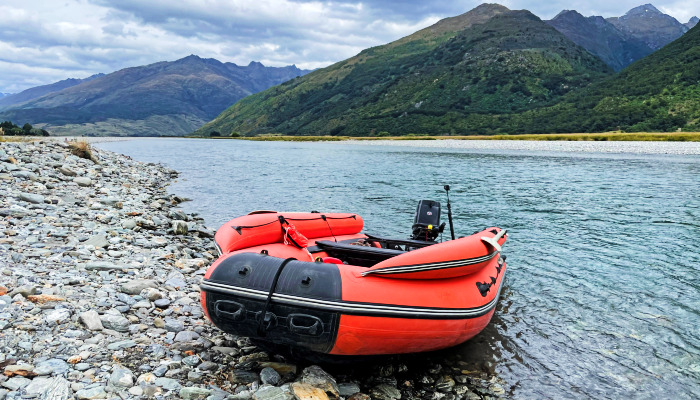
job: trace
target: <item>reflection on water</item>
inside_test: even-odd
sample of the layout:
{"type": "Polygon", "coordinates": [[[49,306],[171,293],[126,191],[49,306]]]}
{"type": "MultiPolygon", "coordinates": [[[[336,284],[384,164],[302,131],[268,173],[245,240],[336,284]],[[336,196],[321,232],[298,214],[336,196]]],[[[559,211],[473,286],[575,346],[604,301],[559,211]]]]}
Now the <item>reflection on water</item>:
{"type": "Polygon", "coordinates": [[[509,228],[510,238],[503,251],[508,255],[507,285],[492,324],[472,341],[439,355],[458,358],[477,369],[493,371],[508,382],[508,393],[515,398],[694,398],[700,397],[700,254],[696,249],[700,238],[700,157],[692,154],[650,155],[654,142],[630,145],[633,153],[595,153],[558,143],[557,151],[481,148],[477,149],[355,145],[346,143],[270,143],[192,140],[138,140],[98,145],[148,162],[161,162],[182,172],[171,191],[195,200],[185,204],[187,211],[200,213],[212,228],[254,209],[346,211],[359,212],[365,219],[367,232],[407,237],[417,201],[426,198],[444,201],[442,184],[452,184],[451,198],[458,236],[489,226],[509,228]]]}

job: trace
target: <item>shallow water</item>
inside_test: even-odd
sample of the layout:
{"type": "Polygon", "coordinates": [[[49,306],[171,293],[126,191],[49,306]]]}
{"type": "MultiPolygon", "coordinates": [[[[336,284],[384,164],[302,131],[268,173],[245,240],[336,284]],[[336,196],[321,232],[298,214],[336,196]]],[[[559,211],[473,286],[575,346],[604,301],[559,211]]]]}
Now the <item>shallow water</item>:
{"type": "Polygon", "coordinates": [[[700,147],[696,144],[623,143],[583,145],[573,142],[444,142],[379,143],[305,143],[146,139],[97,144],[102,148],[127,154],[141,161],[164,163],[182,173],[170,191],[194,200],[183,204],[187,211],[199,213],[213,229],[233,217],[258,209],[293,211],[351,211],[363,215],[367,232],[407,237],[418,199],[445,200],[442,184],[452,184],[451,197],[457,235],[465,235],[487,226],[507,227],[511,236],[504,249],[509,265],[506,287],[490,328],[454,352],[481,368],[490,369],[508,382],[508,393],[514,398],[700,398],[700,252],[700,147]]]}

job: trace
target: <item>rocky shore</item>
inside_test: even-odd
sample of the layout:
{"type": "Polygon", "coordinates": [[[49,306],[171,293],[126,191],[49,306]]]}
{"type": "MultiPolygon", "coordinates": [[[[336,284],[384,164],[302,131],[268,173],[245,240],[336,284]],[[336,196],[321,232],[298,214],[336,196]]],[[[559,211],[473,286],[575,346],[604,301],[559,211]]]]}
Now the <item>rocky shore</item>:
{"type": "Polygon", "coordinates": [[[411,358],[392,357],[354,366],[318,365],[265,352],[251,344],[248,339],[224,334],[206,321],[199,303],[199,281],[216,255],[212,231],[203,225],[203,221],[178,209],[181,199],[165,190],[177,173],[163,166],[136,162],[125,156],[94,149],[81,150],[61,141],[0,143],[0,373],[0,399],[186,398],[279,400],[346,399],[482,399],[506,396],[501,381],[484,373],[468,370],[468,365],[458,360],[424,357],[412,364],[411,358]]]}

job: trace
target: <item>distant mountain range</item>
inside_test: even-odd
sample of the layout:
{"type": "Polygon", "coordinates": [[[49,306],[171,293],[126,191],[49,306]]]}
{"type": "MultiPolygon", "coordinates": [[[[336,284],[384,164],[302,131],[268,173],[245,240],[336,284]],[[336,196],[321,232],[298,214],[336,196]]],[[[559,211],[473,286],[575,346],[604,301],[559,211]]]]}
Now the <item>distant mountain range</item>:
{"type": "Polygon", "coordinates": [[[10,93],[0,93],[0,98],[4,98],[3,97],[11,95],[10,93]]]}
{"type": "Polygon", "coordinates": [[[104,76],[104,74],[96,74],[84,79],[67,79],[50,84],[31,88],[15,94],[8,94],[0,99],[0,111],[19,106],[23,103],[36,99],[45,95],[78,85],[84,82],[88,82],[96,78],[104,76]]]}
{"type": "Polygon", "coordinates": [[[500,119],[501,130],[518,133],[557,132],[594,132],[620,130],[635,132],[646,131],[654,132],[683,130],[700,131],[700,27],[696,26],[679,38],[656,52],[636,62],[617,74],[597,82],[582,90],[571,93],[555,105],[500,119]]]}
{"type": "Polygon", "coordinates": [[[199,135],[222,134],[258,135],[263,134],[372,136],[418,134],[474,134],[574,132],[618,130],[655,130],[696,129],[699,120],[700,32],[697,27],[683,36],[685,27],[673,30],[673,22],[648,5],[639,7],[612,22],[599,18],[586,18],[577,13],[565,12],[547,24],[527,11],[512,11],[500,5],[484,4],[465,14],[445,20],[395,42],[365,50],[356,56],[241,100],[197,131],[199,135]],[[652,51],[675,35],[682,37],[617,74],[593,54],[597,46],[608,52],[607,62],[619,68],[652,51]],[[611,40],[587,37],[577,31],[586,29],[606,33],[611,40]],[[593,50],[587,51],[550,25],[555,25],[593,50]],[[649,33],[656,22],[660,28],[658,37],[652,41],[649,33]],[[621,57],[612,57],[611,51],[620,51],[621,57]],[[614,25],[628,28],[623,32],[614,25]]]}
{"type": "Polygon", "coordinates": [[[619,71],[631,63],[644,57],[680,37],[698,22],[698,17],[693,17],[687,24],[682,24],[672,17],[661,12],[649,3],[629,10],[624,16],[605,19],[599,16],[584,17],[576,11],[564,10],[551,20],[547,22],[574,42],[598,57],[615,70],[619,71]]]}
{"type": "Polygon", "coordinates": [[[20,93],[0,99],[0,119],[21,123],[28,122],[48,130],[53,134],[156,136],[160,135],[177,136],[188,134],[216,116],[227,107],[244,97],[310,72],[293,66],[278,68],[264,66],[260,63],[252,62],[247,66],[241,66],[231,63],[222,63],[214,59],[204,59],[193,55],[173,62],[162,62],[139,67],[128,68],[106,75],[97,75],[83,80],[70,79],[53,84],[30,89],[20,93]]]}
{"type": "Polygon", "coordinates": [[[348,59],[310,73],[293,66],[273,68],[254,62],[244,66],[191,56],[172,62],[162,62],[82,79],[69,79],[0,98],[0,120],[10,120],[20,125],[27,122],[56,134],[91,135],[181,136],[194,132],[203,136],[254,135],[276,133],[295,135],[366,135],[532,133],[654,129],[658,130],[699,129],[700,35],[696,16],[683,24],[648,4],[637,7],[618,18],[586,17],[575,11],[565,10],[547,22],[524,10],[515,11],[496,4],[483,4],[464,14],[442,20],[434,25],[386,45],[369,48],[348,59]]]}

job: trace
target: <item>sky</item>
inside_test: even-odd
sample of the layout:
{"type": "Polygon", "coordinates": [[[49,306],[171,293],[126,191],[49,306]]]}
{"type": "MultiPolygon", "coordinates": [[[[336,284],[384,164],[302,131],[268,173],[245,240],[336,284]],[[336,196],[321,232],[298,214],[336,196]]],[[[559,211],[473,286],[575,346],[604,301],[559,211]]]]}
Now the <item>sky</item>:
{"type": "MultiPolygon", "coordinates": [[[[305,69],[320,68],[350,57],[369,47],[387,43],[426,27],[445,17],[459,15],[479,5],[482,1],[460,0],[409,1],[349,0],[330,1],[281,0],[1,0],[0,7],[0,93],[15,93],[32,87],[70,78],[84,78],[97,73],[109,73],[123,68],[148,64],[160,61],[172,61],[192,54],[244,65],[256,60],[267,66],[282,66],[294,64],[305,69]]],[[[527,9],[543,19],[550,19],[563,9],[574,9],[584,15],[621,16],[631,8],[644,4],[644,0],[552,0],[545,2],[533,0],[497,1],[510,9],[527,9]]],[[[651,4],[685,24],[693,15],[700,15],[700,0],[658,0],[651,4]]]]}

